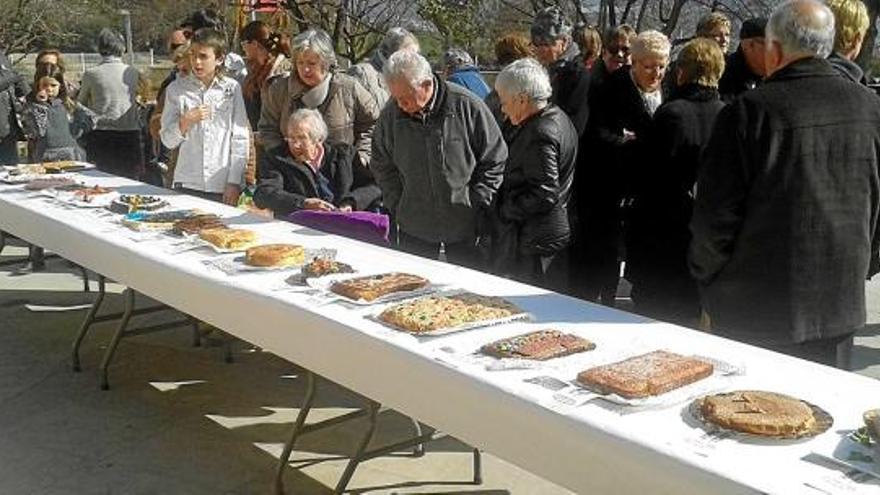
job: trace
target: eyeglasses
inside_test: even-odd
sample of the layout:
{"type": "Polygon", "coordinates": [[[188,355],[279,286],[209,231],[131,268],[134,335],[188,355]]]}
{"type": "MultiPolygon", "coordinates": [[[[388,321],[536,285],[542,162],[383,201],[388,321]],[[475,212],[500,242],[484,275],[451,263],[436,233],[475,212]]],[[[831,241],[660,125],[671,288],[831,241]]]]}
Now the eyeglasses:
{"type": "Polygon", "coordinates": [[[621,55],[625,56],[630,54],[630,50],[631,50],[630,46],[624,46],[610,45],[605,48],[610,54],[621,55]]]}

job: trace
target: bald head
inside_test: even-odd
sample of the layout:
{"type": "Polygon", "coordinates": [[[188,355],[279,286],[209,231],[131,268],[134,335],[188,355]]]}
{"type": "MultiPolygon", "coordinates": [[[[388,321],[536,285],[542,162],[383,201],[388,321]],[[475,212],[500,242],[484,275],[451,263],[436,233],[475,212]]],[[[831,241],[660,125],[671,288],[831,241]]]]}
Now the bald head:
{"type": "Polygon", "coordinates": [[[780,46],[783,56],[787,58],[795,58],[814,57],[825,58],[831,53],[834,42],[835,27],[834,16],[827,6],[815,0],[791,0],[778,6],[771,15],[767,27],[767,37],[780,46]]]}

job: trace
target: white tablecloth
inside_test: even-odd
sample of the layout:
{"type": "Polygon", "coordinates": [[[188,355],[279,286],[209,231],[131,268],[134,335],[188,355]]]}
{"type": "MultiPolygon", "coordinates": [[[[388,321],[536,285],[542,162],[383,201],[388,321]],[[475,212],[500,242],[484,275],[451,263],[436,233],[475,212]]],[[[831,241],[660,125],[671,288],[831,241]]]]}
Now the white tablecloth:
{"type": "Polygon", "coordinates": [[[166,195],[174,207],[197,207],[227,216],[230,224],[257,230],[262,241],[283,241],[338,250],[338,259],[360,269],[406,271],[425,276],[434,282],[506,298],[534,315],[534,321],[468,331],[437,338],[419,338],[388,329],[364,317],[377,310],[336,304],[316,305],[310,295],[290,291],[284,280],[291,272],[228,275],[204,263],[218,255],[204,249],[173,254],[171,237],[135,233],[117,223],[119,217],[97,209],[71,209],[17,186],[0,186],[0,228],[48,249],[378,401],[412,416],[579,493],[821,493],[810,486],[832,493],[880,493],[878,485],[852,483],[839,472],[800,459],[839,440],[838,431],[859,427],[863,410],[880,406],[880,382],[694,331],[652,321],[496,277],[305,229],[289,223],[268,221],[230,208],[91,171],[78,175],[86,184],[118,185],[121,192],[166,195]],[[534,382],[536,377],[552,377],[569,383],[581,369],[656,349],[711,357],[745,367],[745,375],[710,379],[701,385],[719,389],[763,389],[791,394],[822,407],[834,417],[834,425],[827,433],[808,441],[748,441],[710,437],[692,424],[684,403],[662,408],[634,410],[597,399],[573,407],[557,400],[553,392],[534,382]],[[578,334],[597,343],[597,350],[552,361],[538,369],[486,370],[486,362],[471,354],[484,342],[538,328],[556,328],[578,334]]]}

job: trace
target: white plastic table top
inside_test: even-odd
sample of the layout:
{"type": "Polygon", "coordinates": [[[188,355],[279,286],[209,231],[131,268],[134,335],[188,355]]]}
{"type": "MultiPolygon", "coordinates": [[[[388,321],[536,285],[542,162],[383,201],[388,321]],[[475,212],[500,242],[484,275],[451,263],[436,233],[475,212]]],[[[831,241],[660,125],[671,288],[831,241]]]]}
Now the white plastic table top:
{"type": "Polygon", "coordinates": [[[579,493],[880,493],[880,484],[855,483],[837,471],[802,460],[806,454],[838,441],[839,431],[859,427],[863,410],[880,406],[880,382],[687,329],[653,321],[486,274],[243,213],[235,209],[94,171],[77,174],[84,183],[119,187],[120,192],[166,196],[174,208],[198,207],[227,217],[227,224],[254,229],[265,242],[281,241],[337,250],[339,259],[363,271],[406,271],[424,276],[436,283],[506,298],[534,315],[534,321],[473,330],[430,339],[394,331],[366,318],[377,309],[333,304],[316,305],[310,295],[292,291],[284,281],[290,271],[229,275],[204,263],[219,255],[204,249],[173,254],[169,236],[134,233],[118,223],[118,217],[102,210],[68,208],[19,186],[0,185],[0,228],[35,243],[384,404],[390,406],[579,493]],[[557,401],[551,391],[535,383],[534,377],[553,377],[569,384],[579,370],[655,349],[712,357],[745,367],[745,374],[712,383],[720,389],[762,389],[788,393],[820,406],[834,416],[834,426],[824,434],[807,441],[752,441],[708,436],[689,419],[686,403],[655,409],[632,410],[597,399],[574,407],[557,401]],[[486,342],[540,328],[559,328],[595,341],[597,350],[556,360],[531,369],[490,370],[471,353],[486,342]]]}

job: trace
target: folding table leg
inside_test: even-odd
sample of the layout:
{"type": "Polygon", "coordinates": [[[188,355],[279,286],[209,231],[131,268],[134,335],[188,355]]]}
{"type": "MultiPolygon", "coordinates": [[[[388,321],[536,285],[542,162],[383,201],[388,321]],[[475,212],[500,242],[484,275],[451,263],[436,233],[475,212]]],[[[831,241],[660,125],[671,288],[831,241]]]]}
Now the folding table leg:
{"type": "Polygon", "coordinates": [[[126,288],[123,293],[125,300],[124,312],[117,329],[106,351],[100,367],[100,386],[102,390],[109,390],[108,372],[108,368],[118,346],[123,336],[134,309],[135,301],[135,292],[130,288],[126,288]]]}
{"type": "Polygon", "coordinates": [[[473,448],[473,483],[476,485],[481,485],[483,482],[482,474],[481,453],[478,448],[473,448]]]}
{"type": "Polygon", "coordinates": [[[334,493],[338,494],[342,494],[345,490],[353,475],[359,463],[363,460],[365,452],[374,435],[377,425],[377,415],[380,408],[380,404],[369,400],[368,409],[369,426],[355,452],[350,459],[343,473],[336,486],[334,493]]]}
{"type": "Polygon", "coordinates": [[[85,337],[90,329],[101,306],[105,295],[105,277],[99,274],[98,285],[99,288],[97,296],[81,325],[79,332],[72,346],[72,369],[77,372],[81,371],[79,353],[79,349],[85,337]]]}
{"type": "Polygon", "coordinates": [[[223,337],[224,339],[224,361],[230,364],[234,362],[234,356],[232,347],[234,339],[231,335],[224,333],[223,337]]]}
{"type": "Polygon", "coordinates": [[[188,318],[192,327],[193,333],[193,347],[201,347],[201,337],[199,325],[199,320],[191,316],[188,318]]]}
{"type": "MultiPolygon", "coordinates": [[[[425,452],[425,447],[424,443],[419,443],[414,446],[412,453],[414,457],[420,457],[424,456],[425,452]]],[[[417,419],[413,417],[409,418],[413,425],[415,430],[415,437],[417,438],[423,436],[421,425],[417,419]]]]}
{"type": "Polygon", "coordinates": [[[276,495],[284,495],[284,483],[283,479],[284,473],[288,465],[296,441],[302,430],[313,403],[316,389],[316,379],[313,373],[306,371],[307,386],[305,396],[294,425],[290,438],[286,444],[280,457],[275,480],[275,491],[276,495]]]}

